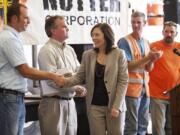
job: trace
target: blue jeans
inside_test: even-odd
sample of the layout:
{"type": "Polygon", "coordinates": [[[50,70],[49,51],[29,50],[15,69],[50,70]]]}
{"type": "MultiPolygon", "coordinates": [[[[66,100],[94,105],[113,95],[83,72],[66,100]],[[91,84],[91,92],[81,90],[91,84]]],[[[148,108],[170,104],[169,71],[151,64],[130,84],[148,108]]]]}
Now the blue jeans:
{"type": "Polygon", "coordinates": [[[144,89],[143,89],[140,97],[137,98],[131,97],[126,96],[126,102],[127,108],[126,115],[125,126],[124,135],[145,135],[147,131],[148,122],[149,118],[149,107],[150,101],[149,97],[147,97],[144,89]]]}
{"type": "Polygon", "coordinates": [[[3,135],[23,135],[23,129],[25,121],[25,112],[24,97],[20,95],[8,94],[0,93],[0,134],[3,135]]]}

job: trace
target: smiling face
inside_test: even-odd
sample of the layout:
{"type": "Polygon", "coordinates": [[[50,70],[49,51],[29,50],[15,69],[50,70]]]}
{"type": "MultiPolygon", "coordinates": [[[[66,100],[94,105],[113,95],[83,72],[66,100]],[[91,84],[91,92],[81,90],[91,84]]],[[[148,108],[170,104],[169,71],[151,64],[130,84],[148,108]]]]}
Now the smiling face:
{"type": "Polygon", "coordinates": [[[20,13],[19,17],[15,16],[17,17],[17,22],[16,20],[17,26],[17,31],[21,32],[26,30],[27,27],[30,22],[29,19],[28,15],[27,8],[23,7],[20,7],[20,13]]]}
{"type": "Polygon", "coordinates": [[[132,17],[131,19],[132,29],[134,34],[138,34],[138,35],[142,33],[143,28],[145,25],[145,21],[143,17],[132,17]]]}
{"type": "Polygon", "coordinates": [[[106,23],[99,23],[95,25],[91,30],[91,36],[94,43],[94,49],[97,53],[101,52],[102,53],[108,54],[112,49],[114,44],[114,33],[111,27],[106,23]]]}
{"type": "Polygon", "coordinates": [[[106,43],[103,32],[102,32],[100,28],[96,27],[97,28],[94,28],[91,34],[92,39],[95,46],[95,48],[97,48],[101,49],[106,47],[106,43]]]}
{"type": "Polygon", "coordinates": [[[57,18],[55,21],[55,27],[51,30],[52,32],[52,38],[53,38],[61,42],[64,42],[68,37],[68,32],[69,30],[66,23],[64,19],[57,18]]]}

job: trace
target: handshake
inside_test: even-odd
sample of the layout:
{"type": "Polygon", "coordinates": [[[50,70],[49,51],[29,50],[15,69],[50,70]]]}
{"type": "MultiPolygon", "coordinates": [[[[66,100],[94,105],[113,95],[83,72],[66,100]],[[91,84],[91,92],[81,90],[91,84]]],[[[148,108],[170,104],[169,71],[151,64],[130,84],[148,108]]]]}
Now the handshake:
{"type": "MultiPolygon", "coordinates": [[[[67,77],[71,77],[72,75],[72,73],[65,73],[67,74],[60,75],[56,74],[53,80],[59,87],[64,87],[66,85],[67,77]]],[[[85,87],[78,85],[75,86],[71,88],[76,92],[76,96],[80,96],[81,97],[86,95],[87,91],[85,87]]]]}

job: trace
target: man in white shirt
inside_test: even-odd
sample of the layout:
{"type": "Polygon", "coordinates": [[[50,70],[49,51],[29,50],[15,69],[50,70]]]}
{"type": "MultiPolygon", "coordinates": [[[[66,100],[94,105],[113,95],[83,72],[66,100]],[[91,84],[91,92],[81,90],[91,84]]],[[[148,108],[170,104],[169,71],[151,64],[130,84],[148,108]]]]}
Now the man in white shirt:
{"type": "MultiPolygon", "coordinates": [[[[57,86],[54,82],[50,81],[42,81],[42,93],[43,97],[39,107],[39,116],[41,132],[42,135],[77,135],[77,115],[75,105],[73,98],[77,92],[82,95],[86,94],[84,93],[85,88],[81,86],[77,86],[70,88],[61,88],[57,86]]],[[[49,39],[46,43],[41,49],[39,53],[38,60],[40,69],[46,71],[58,73],[65,76],[70,76],[76,72],[79,66],[79,61],[78,63],[77,57],[72,47],[71,47],[64,42],[68,37],[68,29],[64,19],[62,16],[47,16],[45,24],[45,30],[47,35],[49,39]]]]}

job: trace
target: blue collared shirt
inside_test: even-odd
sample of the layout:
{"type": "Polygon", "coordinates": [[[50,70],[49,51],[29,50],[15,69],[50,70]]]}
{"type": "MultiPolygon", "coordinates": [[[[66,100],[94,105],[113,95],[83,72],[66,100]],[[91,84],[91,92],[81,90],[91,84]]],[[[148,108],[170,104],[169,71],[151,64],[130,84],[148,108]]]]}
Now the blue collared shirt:
{"type": "Polygon", "coordinates": [[[15,67],[16,67],[19,65],[27,63],[24,52],[22,43],[19,37],[19,33],[13,28],[9,26],[6,26],[2,32],[0,34],[0,87],[2,88],[18,90],[21,92],[25,92],[27,85],[26,79],[23,77],[15,67]]]}

